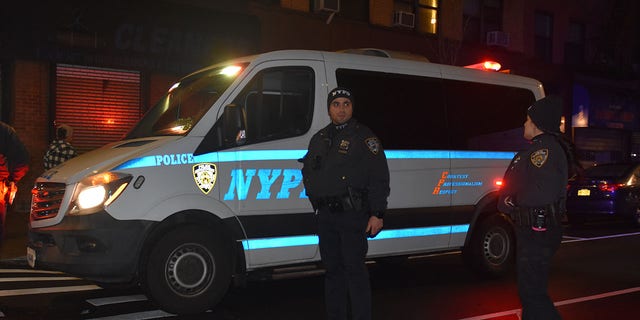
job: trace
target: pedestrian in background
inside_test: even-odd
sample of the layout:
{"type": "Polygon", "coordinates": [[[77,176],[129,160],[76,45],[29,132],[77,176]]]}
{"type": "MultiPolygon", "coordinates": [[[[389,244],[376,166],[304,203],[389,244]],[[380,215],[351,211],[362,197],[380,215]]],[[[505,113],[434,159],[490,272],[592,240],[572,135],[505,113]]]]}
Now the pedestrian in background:
{"type": "Polygon", "coordinates": [[[325,282],[325,299],[328,319],[347,319],[349,300],[351,305],[352,320],[371,319],[371,292],[368,272],[365,262],[368,246],[367,237],[374,237],[383,228],[383,216],[387,206],[387,199],[389,195],[389,172],[386,158],[381,143],[371,130],[352,118],[354,100],[350,90],[343,88],[335,88],[328,95],[328,111],[331,121],[326,127],[318,131],[311,139],[307,153],[302,160],[304,164],[302,171],[306,192],[317,215],[318,225],[319,247],[322,261],[326,269],[325,282]]]}
{"type": "Polygon", "coordinates": [[[75,148],[71,144],[73,133],[73,128],[65,124],[62,124],[56,128],[56,138],[49,146],[44,156],[44,167],[46,171],[74,157],[77,155],[75,148]]]}
{"type": "Polygon", "coordinates": [[[562,100],[555,96],[549,96],[535,102],[528,108],[526,121],[524,125],[524,137],[532,143],[527,149],[516,154],[506,172],[504,178],[504,182],[497,208],[511,217],[514,223],[517,245],[516,257],[518,290],[522,306],[522,320],[550,320],[562,319],[548,294],[548,280],[551,260],[560,245],[563,231],[561,221],[565,211],[566,189],[568,178],[576,161],[571,143],[563,137],[560,128],[562,112],[562,100]]]}
{"type": "Polygon", "coordinates": [[[4,238],[5,228],[5,220],[8,206],[12,203],[17,191],[17,184],[27,173],[29,166],[29,156],[26,148],[17,135],[14,129],[6,123],[0,121],[0,244],[4,238]]]}

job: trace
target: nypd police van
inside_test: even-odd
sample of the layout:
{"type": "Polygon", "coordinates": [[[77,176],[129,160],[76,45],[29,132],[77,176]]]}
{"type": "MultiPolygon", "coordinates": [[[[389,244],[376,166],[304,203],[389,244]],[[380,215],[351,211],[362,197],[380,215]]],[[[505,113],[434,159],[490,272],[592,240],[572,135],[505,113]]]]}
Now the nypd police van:
{"type": "Polygon", "coordinates": [[[380,50],[362,54],[298,50],[271,52],[224,62],[193,73],[177,82],[128,134],[125,139],[88,152],[44,173],[34,182],[27,257],[32,267],[52,268],[101,283],[138,283],[153,301],[167,311],[180,314],[199,313],[216,305],[236,278],[279,268],[320,264],[314,214],[302,182],[300,158],[304,157],[311,135],[329,123],[326,102],[327,92],[337,86],[350,88],[354,95],[354,117],[372,129],[383,143],[391,174],[391,192],[383,231],[369,241],[368,257],[373,261],[385,258],[461,250],[471,267],[487,275],[500,275],[508,269],[514,256],[514,238],[509,220],[495,209],[500,180],[515,151],[522,147],[522,126],[527,106],[544,95],[540,82],[525,77],[390,57],[380,50]]]}

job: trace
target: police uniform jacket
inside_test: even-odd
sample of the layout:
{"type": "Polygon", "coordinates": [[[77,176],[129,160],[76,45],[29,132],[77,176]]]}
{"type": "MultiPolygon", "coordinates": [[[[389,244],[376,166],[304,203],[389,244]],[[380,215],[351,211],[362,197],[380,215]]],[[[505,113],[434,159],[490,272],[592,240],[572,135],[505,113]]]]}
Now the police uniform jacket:
{"type": "Polygon", "coordinates": [[[339,197],[349,193],[349,188],[363,195],[366,201],[371,214],[381,217],[387,206],[387,198],[390,192],[389,183],[389,172],[386,157],[382,146],[379,140],[370,129],[352,118],[343,129],[337,129],[335,124],[330,124],[316,133],[310,140],[308,151],[303,160],[303,173],[305,189],[313,206],[317,208],[318,200],[328,197],[339,197]]]}
{"type": "Polygon", "coordinates": [[[28,171],[29,156],[25,147],[19,139],[13,128],[1,122],[0,123],[0,182],[7,180],[8,181],[19,181],[28,171]]]}
{"type": "Polygon", "coordinates": [[[564,201],[566,194],[566,187],[568,179],[568,166],[565,152],[555,136],[544,133],[533,138],[529,148],[516,154],[506,172],[504,176],[498,208],[503,213],[512,213],[514,207],[531,208],[543,208],[550,205],[559,205],[564,209],[564,204],[559,202],[564,201]],[[504,199],[509,196],[514,206],[505,205],[504,199]]]}

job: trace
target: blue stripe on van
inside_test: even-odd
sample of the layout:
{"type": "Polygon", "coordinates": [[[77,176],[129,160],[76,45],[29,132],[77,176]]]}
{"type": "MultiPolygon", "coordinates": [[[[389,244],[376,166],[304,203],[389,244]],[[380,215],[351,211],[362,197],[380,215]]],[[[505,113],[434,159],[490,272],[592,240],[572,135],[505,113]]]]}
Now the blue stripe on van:
{"type": "MultiPolygon", "coordinates": [[[[455,233],[463,233],[467,232],[469,228],[469,224],[444,226],[431,227],[413,228],[389,230],[382,230],[375,238],[369,239],[369,241],[417,237],[422,237],[444,235],[455,233]]],[[[315,235],[304,235],[302,236],[276,237],[271,238],[251,239],[242,240],[242,245],[245,250],[274,249],[295,246],[318,245],[318,237],[315,235]]]]}
{"type": "MultiPolygon", "coordinates": [[[[217,163],[224,162],[245,161],[286,160],[296,160],[302,158],[306,154],[307,150],[244,150],[246,151],[217,152],[194,156],[191,154],[173,154],[146,156],[129,160],[114,168],[114,170],[119,170],[147,167],[181,165],[192,163],[212,162],[217,163]]],[[[509,160],[513,158],[515,152],[475,151],[458,151],[436,150],[386,150],[385,153],[388,159],[500,159],[509,160]]]]}

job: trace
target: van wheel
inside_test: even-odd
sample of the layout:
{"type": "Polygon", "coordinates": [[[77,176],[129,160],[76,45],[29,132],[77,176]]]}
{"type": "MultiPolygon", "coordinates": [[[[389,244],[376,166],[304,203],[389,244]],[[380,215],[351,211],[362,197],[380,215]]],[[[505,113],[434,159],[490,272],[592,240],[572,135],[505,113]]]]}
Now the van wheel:
{"type": "Polygon", "coordinates": [[[479,222],[472,234],[469,242],[463,251],[463,256],[472,269],[481,275],[487,277],[498,277],[503,275],[509,271],[513,266],[515,259],[515,238],[512,226],[506,218],[500,215],[493,215],[479,222]]]}
{"type": "Polygon", "coordinates": [[[148,261],[145,267],[144,280],[146,292],[159,307],[168,312],[176,314],[193,314],[203,312],[213,307],[222,299],[230,284],[231,274],[230,253],[221,236],[214,236],[219,233],[196,226],[186,226],[169,232],[160,238],[151,251],[148,261]]]}

